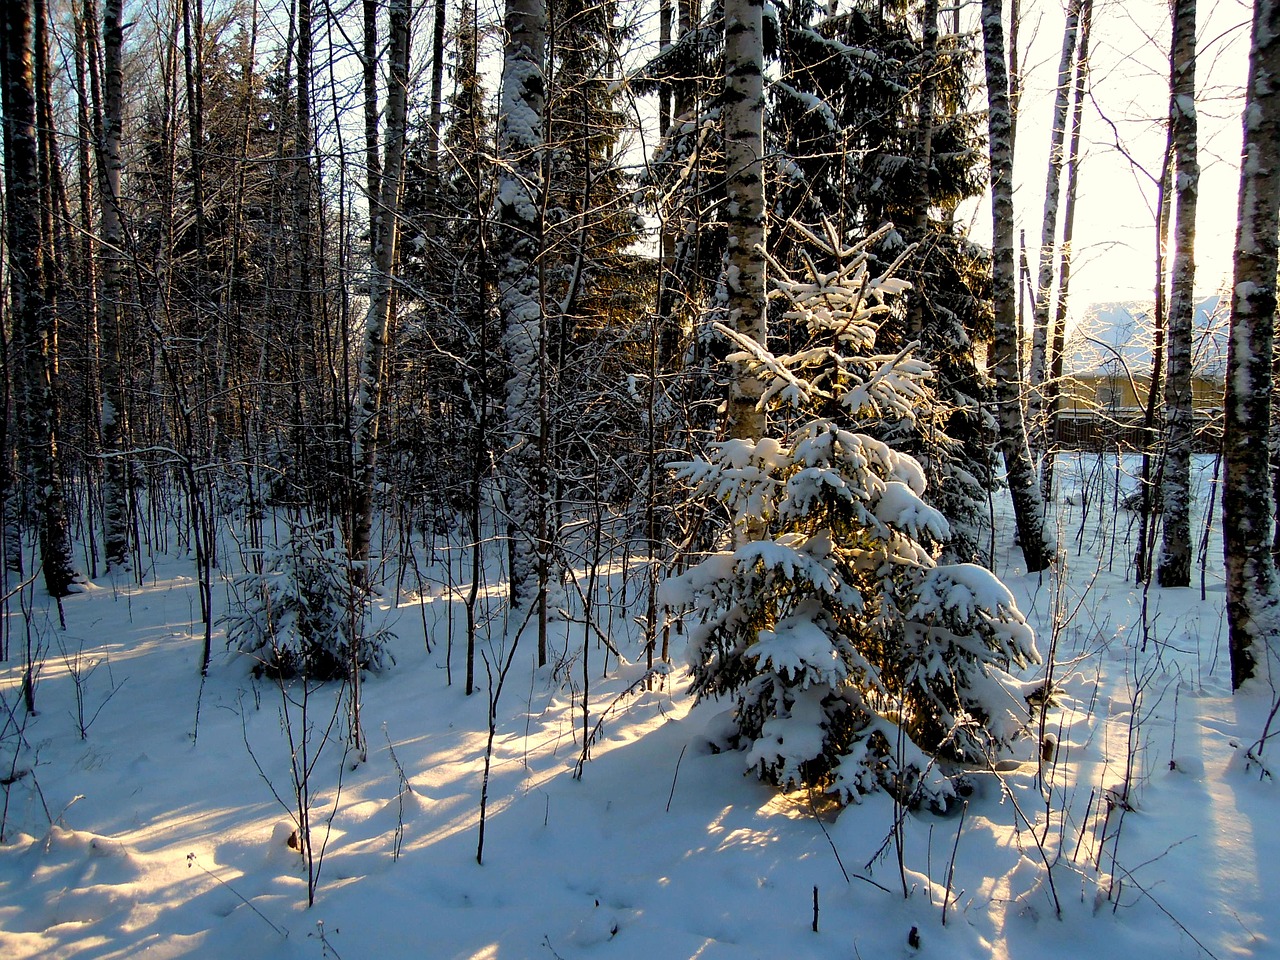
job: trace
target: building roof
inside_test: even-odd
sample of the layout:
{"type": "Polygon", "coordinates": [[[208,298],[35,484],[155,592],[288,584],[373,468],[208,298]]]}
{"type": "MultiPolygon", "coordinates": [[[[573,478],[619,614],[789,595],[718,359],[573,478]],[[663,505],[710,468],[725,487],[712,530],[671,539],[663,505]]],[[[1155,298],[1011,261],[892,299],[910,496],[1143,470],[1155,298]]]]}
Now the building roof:
{"type": "MultiPolygon", "coordinates": [[[[1094,303],[1070,332],[1064,355],[1064,372],[1077,377],[1105,376],[1148,377],[1151,372],[1152,331],[1154,312],[1151,302],[1124,301],[1094,303]]],[[[1197,301],[1193,318],[1193,370],[1195,375],[1219,380],[1226,374],[1228,304],[1213,296],[1197,301]]]]}

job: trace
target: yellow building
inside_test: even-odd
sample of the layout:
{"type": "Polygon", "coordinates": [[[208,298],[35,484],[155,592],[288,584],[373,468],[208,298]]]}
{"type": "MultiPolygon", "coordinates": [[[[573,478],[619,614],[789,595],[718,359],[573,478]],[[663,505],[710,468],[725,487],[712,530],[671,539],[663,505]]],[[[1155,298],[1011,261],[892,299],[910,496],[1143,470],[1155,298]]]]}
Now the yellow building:
{"type": "MultiPolygon", "coordinates": [[[[1058,421],[1058,440],[1064,447],[1108,445],[1140,446],[1141,429],[1151,385],[1153,329],[1151,305],[1132,302],[1095,303],[1067,340],[1058,421]]],[[[1201,446],[1215,448],[1214,427],[1221,411],[1226,363],[1227,330],[1226,303],[1213,296],[1197,302],[1194,318],[1193,363],[1193,407],[1204,436],[1201,446]]],[[[1162,396],[1157,396],[1157,411],[1162,405],[1162,396]]]]}

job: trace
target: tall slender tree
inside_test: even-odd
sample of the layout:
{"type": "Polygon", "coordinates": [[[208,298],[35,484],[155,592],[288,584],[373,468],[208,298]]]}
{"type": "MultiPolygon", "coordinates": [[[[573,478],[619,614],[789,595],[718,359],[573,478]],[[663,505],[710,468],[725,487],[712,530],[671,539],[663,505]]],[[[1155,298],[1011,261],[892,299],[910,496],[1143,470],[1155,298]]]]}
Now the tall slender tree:
{"type": "Polygon", "coordinates": [[[1175,247],[1168,315],[1168,360],[1165,393],[1166,446],[1161,494],[1164,514],[1163,538],[1157,573],[1160,586],[1189,586],[1191,570],[1190,473],[1194,427],[1192,377],[1196,217],[1200,174],[1197,143],[1198,131],[1195,97],[1196,63],[1196,0],[1176,0],[1173,11],[1169,121],[1174,145],[1175,247]]]}
{"type": "MultiPolygon", "coordinates": [[[[369,560],[384,383],[389,321],[391,314],[399,232],[399,218],[405,151],[412,14],[410,0],[392,0],[388,7],[390,56],[381,183],[370,187],[370,231],[376,239],[369,289],[369,305],[365,320],[363,365],[356,405],[355,464],[358,472],[353,498],[350,556],[359,565],[369,560]]],[[[377,153],[376,142],[371,151],[377,153]]]]}
{"type": "Polygon", "coordinates": [[[1067,318],[1073,261],[1074,226],[1082,161],[1081,148],[1084,105],[1088,92],[1089,66],[1089,49],[1092,26],[1093,0],[1082,0],[1080,30],[1074,73],[1070,142],[1066,157],[1066,188],[1063,206],[1063,223],[1062,240],[1059,251],[1058,286],[1054,318],[1048,352],[1048,375],[1045,387],[1045,425],[1047,441],[1041,474],[1042,494],[1047,501],[1052,497],[1058,422],[1061,400],[1067,318]]]}
{"type": "Polygon", "coordinates": [[[1280,172],[1273,160],[1280,155],[1280,87],[1273,80],[1280,75],[1280,0],[1254,0],[1250,57],[1243,121],[1243,139],[1225,399],[1223,504],[1228,626],[1233,689],[1253,678],[1274,679],[1270,662],[1280,631],[1280,587],[1270,547],[1273,507],[1271,499],[1268,436],[1271,415],[1273,331],[1277,305],[1278,236],[1280,232],[1280,172]]]}
{"type": "Polygon", "coordinates": [[[1055,334],[1050,328],[1052,309],[1055,254],[1065,152],[1065,145],[1073,66],[1076,59],[1082,0],[1070,0],[1065,21],[1054,104],[1043,211],[1036,292],[1033,311],[1032,347],[1028,373],[1029,415],[1036,453],[1046,450],[1043,392],[1049,366],[1049,344],[1055,334]]]}
{"type": "Polygon", "coordinates": [[[547,344],[542,281],[539,260],[542,251],[544,179],[542,172],[544,141],[546,0],[507,0],[505,11],[505,39],[498,123],[498,156],[500,165],[495,210],[497,225],[497,295],[503,327],[502,345],[507,365],[505,487],[511,534],[510,571],[512,622],[519,627],[536,617],[538,628],[538,663],[546,664],[546,588],[549,563],[547,445],[547,344]]]}
{"type": "Polygon", "coordinates": [[[1043,570],[1052,562],[1056,547],[1047,531],[1039,485],[1029,451],[1016,356],[1019,342],[1016,321],[1016,279],[1013,250],[1013,167],[1007,70],[1005,60],[1001,0],[983,0],[982,14],[988,110],[993,232],[992,265],[994,313],[994,333],[991,351],[1001,449],[1013,501],[1017,530],[1028,572],[1043,570]]]}
{"type": "MultiPolygon", "coordinates": [[[[727,0],[725,7],[725,81],[723,104],[728,239],[723,298],[729,328],[764,347],[767,337],[765,293],[764,116],[764,59],[763,0],[727,0]]],[[[727,408],[728,434],[735,439],[756,440],[764,436],[765,416],[759,405],[764,385],[747,364],[737,364],[731,373],[727,408]]]]}
{"type": "Polygon", "coordinates": [[[104,557],[109,569],[127,567],[130,558],[128,461],[126,456],[127,412],[123,355],[126,260],[121,200],[123,166],[121,144],[123,121],[123,0],[106,0],[102,10],[101,71],[95,33],[97,16],[95,0],[84,0],[83,9],[87,29],[90,85],[99,108],[95,110],[96,149],[101,211],[102,264],[102,288],[99,300],[98,323],[101,340],[101,449],[105,460],[103,490],[104,557]]]}
{"type": "Polygon", "coordinates": [[[36,98],[32,62],[32,6],[30,0],[6,0],[0,7],[0,100],[4,119],[5,193],[10,305],[20,380],[18,391],[21,453],[33,494],[44,583],[51,596],[61,597],[71,592],[75,576],[70,546],[54,413],[56,406],[52,321],[46,294],[48,237],[42,235],[41,192],[36,98]]]}

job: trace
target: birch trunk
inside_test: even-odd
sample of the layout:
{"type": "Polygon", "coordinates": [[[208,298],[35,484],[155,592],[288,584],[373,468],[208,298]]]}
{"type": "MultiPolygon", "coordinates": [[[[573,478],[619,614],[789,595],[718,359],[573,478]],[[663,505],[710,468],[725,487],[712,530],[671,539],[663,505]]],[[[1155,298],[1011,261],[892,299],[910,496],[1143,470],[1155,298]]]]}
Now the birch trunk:
{"type": "Polygon", "coordinates": [[[498,306],[502,322],[502,348],[508,368],[505,422],[507,448],[505,486],[511,536],[510,563],[511,622],[521,628],[537,613],[539,638],[538,665],[546,663],[545,624],[547,556],[546,383],[547,349],[540,261],[542,249],[544,181],[541,167],[544,141],[546,10],[545,0],[507,0],[505,15],[506,36],[498,118],[498,154],[500,169],[495,202],[498,306]]]}
{"type": "Polygon", "coordinates": [[[1001,0],[983,0],[982,23],[989,111],[989,130],[992,182],[994,339],[991,348],[991,364],[995,387],[1001,452],[1005,462],[1018,533],[1028,573],[1048,568],[1057,548],[1045,529],[1043,503],[1028,446],[1017,366],[1016,281],[1013,240],[1013,166],[1007,72],[1005,62],[1001,0]]]}
{"type": "Polygon", "coordinates": [[[1280,229],[1280,172],[1275,165],[1280,153],[1280,89],[1272,79],[1280,75],[1280,0],[1255,0],[1247,91],[1243,119],[1244,144],[1242,157],[1225,401],[1223,523],[1229,639],[1234,690],[1253,678],[1266,682],[1271,679],[1270,658],[1280,627],[1276,569],[1270,549],[1272,514],[1268,436],[1271,412],[1273,331],[1277,302],[1277,236],[1280,229]]]}
{"type": "Polygon", "coordinates": [[[365,153],[366,173],[366,200],[369,212],[369,247],[371,260],[376,260],[379,243],[378,235],[381,181],[381,161],[378,148],[379,135],[379,107],[377,87],[377,73],[378,61],[377,0],[363,0],[363,39],[361,63],[364,101],[365,153]]]}
{"type": "Polygon", "coordinates": [[[71,592],[75,575],[71,554],[64,496],[58,460],[52,364],[51,318],[46,296],[47,246],[42,230],[35,88],[32,65],[32,12],[29,0],[5,0],[0,6],[0,82],[3,86],[6,224],[10,306],[19,377],[19,444],[34,496],[43,579],[50,596],[61,597],[71,592]]]}
{"type": "Polygon", "coordinates": [[[1067,12],[1060,57],[1052,123],[1039,253],[1037,285],[1033,311],[1033,335],[1028,377],[1029,397],[1029,416],[1036,452],[1043,452],[1046,447],[1043,392],[1048,365],[1048,344],[1052,334],[1049,323],[1053,294],[1053,270],[1064,157],[1064,145],[1080,17],[1081,0],[1071,0],[1067,12]]]}
{"type": "MultiPolygon", "coordinates": [[[[99,300],[98,323],[100,337],[105,341],[100,359],[102,388],[100,433],[104,468],[103,490],[104,510],[104,552],[108,569],[127,569],[130,556],[129,496],[126,452],[127,423],[122,355],[124,274],[123,228],[121,210],[122,163],[120,145],[123,117],[123,0],[106,0],[103,10],[101,83],[97,81],[99,60],[96,42],[91,44],[88,59],[91,88],[100,88],[100,94],[93,96],[98,105],[97,159],[102,230],[102,294],[99,300]]],[[[84,0],[84,18],[89,29],[87,39],[97,41],[93,31],[97,16],[94,0],[84,0]]]]}
{"type": "Polygon", "coordinates": [[[1197,0],[1175,0],[1170,85],[1170,120],[1175,152],[1175,248],[1168,318],[1168,363],[1165,387],[1166,446],[1161,493],[1164,519],[1163,538],[1157,575],[1160,586],[1189,586],[1191,569],[1190,466],[1193,432],[1192,355],[1195,269],[1194,253],[1199,174],[1195,96],[1197,0]]]}
{"type": "MultiPolygon", "coordinates": [[[[396,262],[400,197],[402,188],[411,34],[410,0],[391,0],[388,7],[390,68],[387,92],[384,154],[376,205],[370,208],[370,231],[377,239],[370,278],[369,306],[365,322],[365,341],[361,377],[356,406],[357,423],[353,458],[358,471],[353,508],[353,526],[350,555],[367,582],[368,570],[363,568],[369,560],[386,350],[396,262]]],[[[372,153],[377,153],[376,141],[372,153]]]]}
{"type": "MultiPolygon", "coordinates": [[[[725,86],[723,102],[726,178],[726,216],[728,236],[723,298],[729,327],[760,344],[766,344],[764,183],[763,178],[763,0],[727,0],[725,7],[725,86]]],[[[727,430],[731,438],[757,440],[765,434],[765,415],[758,405],[763,393],[763,383],[744,366],[736,363],[731,371],[727,404],[727,430]]]]}
{"type": "Polygon", "coordinates": [[[1048,501],[1053,498],[1054,472],[1063,371],[1063,359],[1072,265],[1075,212],[1078,193],[1084,100],[1087,92],[1089,68],[1089,48],[1092,18],[1093,0],[1082,0],[1080,30],[1075,66],[1070,142],[1066,157],[1067,179],[1064,201],[1062,242],[1059,251],[1059,278],[1052,337],[1049,342],[1047,362],[1048,376],[1045,388],[1045,426],[1047,437],[1041,477],[1042,496],[1048,501]]]}

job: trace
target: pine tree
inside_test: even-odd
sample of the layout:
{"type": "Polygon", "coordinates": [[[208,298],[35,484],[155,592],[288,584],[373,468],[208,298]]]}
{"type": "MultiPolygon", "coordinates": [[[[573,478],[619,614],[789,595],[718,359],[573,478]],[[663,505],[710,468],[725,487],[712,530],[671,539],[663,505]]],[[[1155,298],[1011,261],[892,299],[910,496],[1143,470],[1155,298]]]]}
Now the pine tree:
{"type": "MultiPolygon", "coordinates": [[[[938,406],[907,435],[887,437],[920,458],[929,476],[928,502],[942,510],[954,530],[947,552],[959,560],[982,557],[987,495],[994,473],[990,383],[978,368],[975,344],[991,335],[989,257],[962,237],[950,213],[964,200],[978,196],[984,188],[979,117],[967,107],[974,50],[970,37],[941,33],[928,10],[918,28],[903,4],[858,4],[834,16],[818,12],[810,2],[787,3],[780,19],[780,80],[772,85],[771,151],[788,158],[778,182],[778,215],[801,217],[809,223],[824,215],[867,232],[890,220],[899,228],[886,234],[877,255],[882,266],[896,258],[907,242],[917,246],[907,269],[915,287],[901,316],[887,318],[879,336],[885,351],[919,340],[918,354],[934,367],[938,406]]],[[[772,249],[782,260],[788,257],[785,240],[772,249]]]]}

